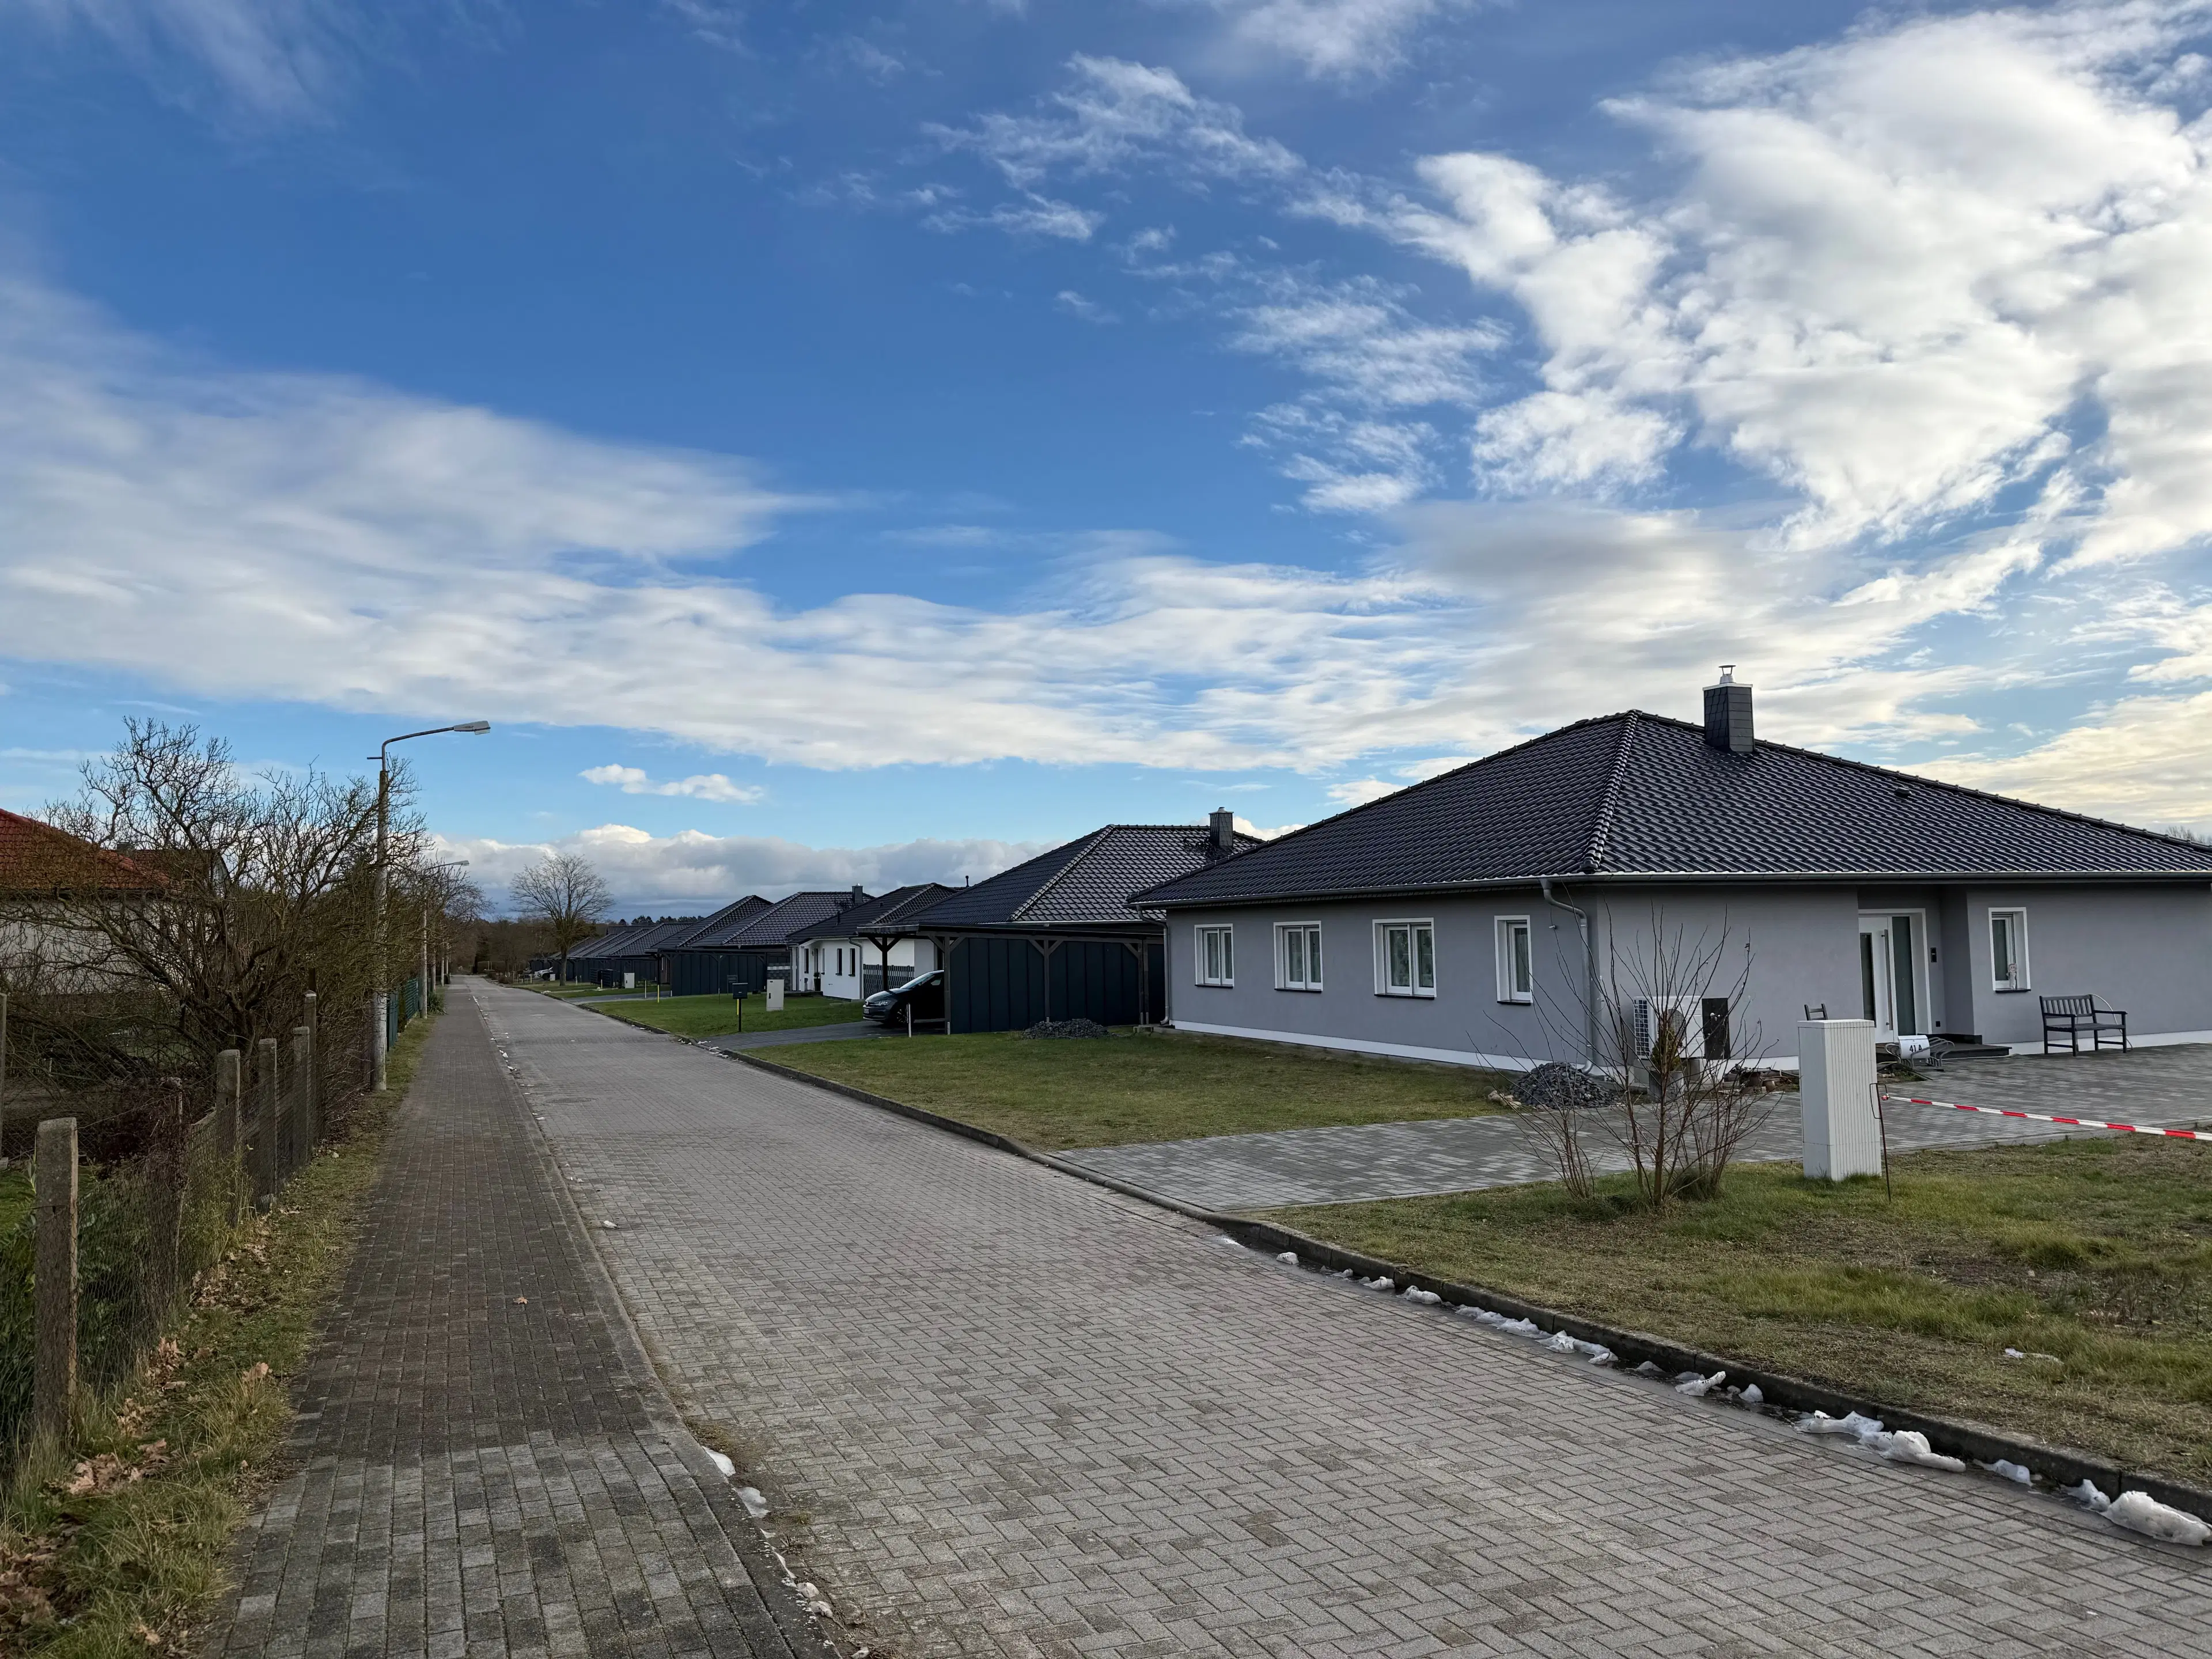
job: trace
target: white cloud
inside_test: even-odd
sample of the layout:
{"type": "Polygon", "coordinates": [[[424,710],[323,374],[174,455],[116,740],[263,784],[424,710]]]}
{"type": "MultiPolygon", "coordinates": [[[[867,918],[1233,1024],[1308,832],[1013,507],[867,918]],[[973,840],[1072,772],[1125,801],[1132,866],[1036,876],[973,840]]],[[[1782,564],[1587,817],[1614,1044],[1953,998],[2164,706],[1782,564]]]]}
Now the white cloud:
{"type": "Polygon", "coordinates": [[[1031,191],[1049,176],[1083,177],[1115,172],[1139,163],[1158,166],[1188,181],[1280,179],[1298,172],[1303,163],[1278,142],[1248,137],[1235,107],[1194,94],[1173,71],[1114,58],[1079,56],[1070,60],[1068,85],[1045,99],[1043,107],[1028,114],[988,113],[966,129],[933,125],[927,130],[948,149],[970,150],[995,166],[1012,185],[1031,191]]]}
{"type": "Polygon", "coordinates": [[[1264,63],[1289,60],[1313,78],[1367,79],[1399,66],[1408,55],[1409,39],[1422,23],[1462,7],[1462,0],[1258,0],[1253,3],[1232,4],[1224,44],[1232,58],[1264,63]]]}
{"type": "Polygon", "coordinates": [[[949,233],[979,228],[997,229],[1017,237],[1038,236],[1078,242],[1088,241],[1105,219],[1103,214],[1030,192],[1019,202],[1002,204],[986,212],[958,206],[944,207],[927,215],[921,222],[926,228],[949,233]]]}
{"type": "Polygon", "coordinates": [[[737,784],[721,773],[694,775],[686,778],[654,782],[644,769],[614,763],[585,769],[579,775],[592,784],[619,787],[623,793],[691,798],[728,804],[753,805],[764,799],[767,792],[759,786],[737,784]]]}
{"type": "Polygon", "coordinates": [[[1342,781],[1330,786],[1327,791],[1328,797],[1340,806],[1347,808],[1364,805],[1397,793],[1404,785],[1374,777],[1342,781]]]}
{"type": "Polygon", "coordinates": [[[11,9],[61,35],[82,27],[106,42],[164,94],[189,100],[202,83],[213,82],[230,111],[262,122],[313,119],[324,113],[357,29],[349,8],[334,0],[15,0],[0,6],[0,21],[11,9]]]}
{"type": "Polygon", "coordinates": [[[1083,320],[1099,325],[1109,325],[1121,321],[1117,313],[1073,289],[1059,291],[1054,301],[1061,309],[1083,320]]]}
{"type": "Polygon", "coordinates": [[[469,874],[495,906],[502,903],[512,877],[552,851],[573,853],[588,860],[614,890],[617,914],[704,912],[750,892],[774,898],[804,889],[842,889],[857,883],[874,893],[907,884],[934,880],[955,885],[988,877],[1047,849],[1047,844],[979,840],[923,840],[863,848],[817,848],[777,837],[711,836],[695,830],[659,837],[631,826],[609,823],[544,843],[516,843],[483,838],[438,838],[439,857],[469,859],[469,874]]]}

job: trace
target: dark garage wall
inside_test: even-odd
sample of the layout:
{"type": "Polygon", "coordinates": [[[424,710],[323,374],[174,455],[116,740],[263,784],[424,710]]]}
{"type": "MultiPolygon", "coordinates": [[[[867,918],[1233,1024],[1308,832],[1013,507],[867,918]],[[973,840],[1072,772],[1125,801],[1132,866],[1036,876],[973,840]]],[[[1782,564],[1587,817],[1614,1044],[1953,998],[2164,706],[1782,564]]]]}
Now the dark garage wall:
{"type": "MultiPolygon", "coordinates": [[[[1106,1025],[1139,1024],[1140,975],[1138,957],[1119,940],[1064,942],[1048,957],[1026,938],[969,938],[958,941],[952,957],[951,1018],[955,1032],[1020,1030],[1047,1018],[1061,1020],[1084,1016],[1106,1025]]],[[[1161,946],[1148,945],[1150,1018],[1164,1018],[1164,972],[1161,946]]]]}

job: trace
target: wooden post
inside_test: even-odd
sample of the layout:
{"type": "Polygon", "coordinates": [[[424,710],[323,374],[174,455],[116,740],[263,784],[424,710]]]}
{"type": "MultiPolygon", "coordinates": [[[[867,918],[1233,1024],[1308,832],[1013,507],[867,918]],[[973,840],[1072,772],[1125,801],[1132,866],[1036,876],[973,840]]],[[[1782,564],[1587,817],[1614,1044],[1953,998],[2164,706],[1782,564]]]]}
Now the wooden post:
{"type": "Polygon", "coordinates": [[[39,1126],[33,1159],[35,1194],[35,1308],[33,1430],[38,1436],[64,1443],[70,1432],[76,1377],[77,1307],[76,1236],[77,1188],[77,1123],[74,1118],[46,1120],[39,1126]]]}
{"type": "Polygon", "coordinates": [[[291,1167],[296,1170],[312,1158],[314,1149],[313,1031],[304,1024],[293,1029],[294,1109],[291,1167]]]}
{"type": "Polygon", "coordinates": [[[277,1073],[277,1043],[274,1038],[262,1038],[257,1044],[258,1078],[257,1089],[260,1103],[255,1139],[254,1195],[258,1202],[272,1200],[280,1184],[279,1158],[281,1116],[277,1073]]]}
{"type": "Polygon", "coordinates": [[[310,1154],[319,1140],[323,1127],[319,1094],[319,1029],[316,993],[311,988],[305,996],[304,1028],[308,1036],[305,1061],[301,1074],[306,1127],[306,1144],[310,1154]]]}
{"type": "Polygon", "coordinates": [[[153,1111],[146,1155],[149,1232],[145,1302],[151,1325],[156,1333],[165,1326],[179,1289],[180,1243],[185,1178],[185,1121],[182,1084],[178,1079],[162,1079],[153,1111]]]}
{"type": "Polygon", "coordinates": [[[215,1116],[214,1130],[217,1156],[222,1173],[226,1226],[235,1226],[239,1218],[244,1123],[242,1055],[238,1048],[222,1050],[216,1057],[215,1116]]]}
{"type": "Polygon", "coordinates": [[[0,1170],[4,1170],[9,1164],[4,1153],[4,1133],[8,1052],[7,1048],[9,999],[7,993],[0,993],[0,1170]]]}

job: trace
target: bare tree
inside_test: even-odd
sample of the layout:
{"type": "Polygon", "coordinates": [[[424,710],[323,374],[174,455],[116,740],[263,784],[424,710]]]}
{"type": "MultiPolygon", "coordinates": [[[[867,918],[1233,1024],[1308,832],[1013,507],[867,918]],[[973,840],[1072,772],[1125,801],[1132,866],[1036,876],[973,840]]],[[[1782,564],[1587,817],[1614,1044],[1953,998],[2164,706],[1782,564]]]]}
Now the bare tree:
{"type": "Polygon", "coordinates": [[[561,961],[560,977],[565,981],[568,957],[575,945],[593,934],[599,919],[611,904],[611,896],[604,880],[586,860],[572,854],[549,853],[544,860],[514,877],[509,887],[515,907],[532,920],[543,924],[561,961]]]}
{"type": "MultiPolygon", "coordinates": [[[[61,880],[42,891],[10,895],[0,937],[0,983],[17,988],[10,1048],[49,1091],[127,1090],[163,1075],[207,1077],[220,1049],[253,1053],[258,1038],[282,1037],[303,1018],[307,990],[318,992],[325,1097],[335,1104],[350,1094],[359,1032],[334,1012],[362,1006],[371,979],[371,878],[376,793],[373,782],[320,774],[241,775],[227,744],[189,727],[132,720],[113,754],[86,767],[80,797],[47,808],[46,820],[97,860],[143,872],[143,880],[61,880]]],[[[404,779],[392,846],[395,877],[421,878],[426,835],[406,804],[404,779]]]]}
{"type": "Polygon", "coordinates": [[[1761,1029],[1741,1024],[1754,958],[1747,942],[1734,945],[1727,924],[1693,938],[1656,908],[1633,949],[1609,948],[1609,969],[1575,998],[1576,1026],[1595,1042],[1582,1089],[1558,1089],[1532,1107],[1525,1121],[1572,1194],[1593,1195],[1592,1135],[1611,1140],[1626,1158],[1641,1205],[1661,1209],[1674,1200],[1716,1198],[1738,1148],[1770,1115],[1773,1103],[1759,1068],[1766,1054],[1761,1029]]]}

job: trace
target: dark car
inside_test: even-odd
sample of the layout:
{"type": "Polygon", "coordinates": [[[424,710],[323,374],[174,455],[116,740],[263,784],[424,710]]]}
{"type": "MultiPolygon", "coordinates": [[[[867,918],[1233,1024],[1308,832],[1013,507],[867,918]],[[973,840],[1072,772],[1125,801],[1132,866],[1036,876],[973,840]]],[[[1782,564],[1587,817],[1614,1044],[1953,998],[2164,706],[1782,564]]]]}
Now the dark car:
{"type": "Polygon", "coordinates": [[[945,1018],[943,971],[933,969],[895,988],[871,994],[863,1002],[863,1017],[888,1025],[905,1024],[909,1008],[915,1022],[940,1021],[945,1018]]]}

